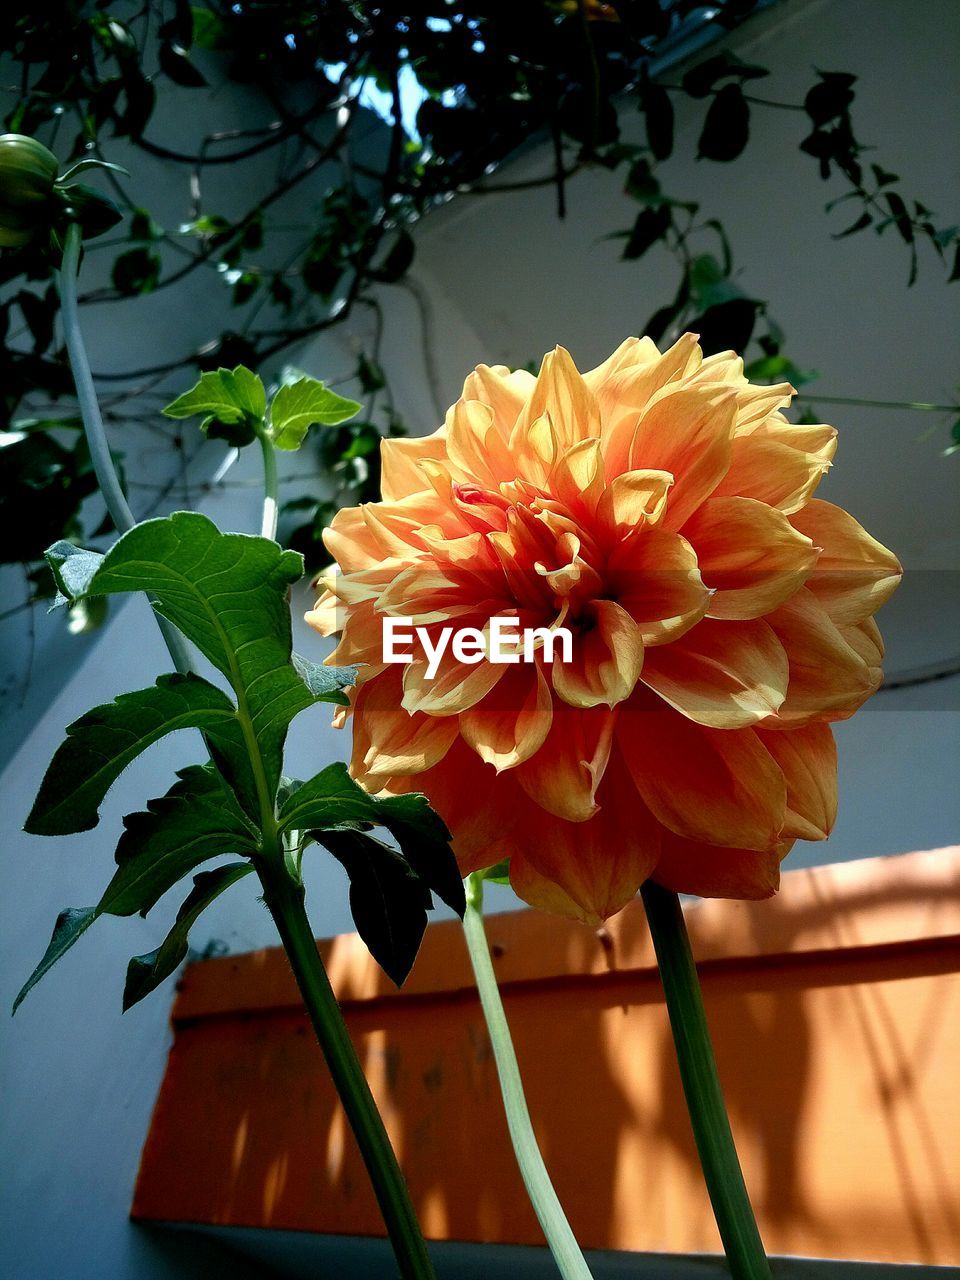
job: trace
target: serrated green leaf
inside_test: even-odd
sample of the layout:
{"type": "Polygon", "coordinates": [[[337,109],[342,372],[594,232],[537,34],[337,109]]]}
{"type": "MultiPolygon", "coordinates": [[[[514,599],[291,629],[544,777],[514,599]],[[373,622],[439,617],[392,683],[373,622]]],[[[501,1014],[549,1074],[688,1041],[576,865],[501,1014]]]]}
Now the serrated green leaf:
{"type": "Polygon", "coordinates": [[[358,932],[375,959],[397,986],[401,986],[414,963],[427,923],[427,911],[433,906],[429,891],[404,858],[388,846],[360,831],[343,830],[318,833],[319,840],[344,867],[350,880],[350,908],[358,932]]]}
{"type": "Polygon", "coordinates": [[[349,697],[342,691],[356,683],[358,670],[357,666],[332,667],[310,661],[295,653],[291,657],[294,668],[313,696],[319,701],[329,702],[345,706],[349,706],[349,697]]]}
{"type": "Polygon", "coordinates": [[[288,587],[302,575],[302,557],[265,538],[222,532],[207,517],[189,511],[139,524],[117,542],[83,586],[84,593],[105,595],[140,590],[150,593],[156,610],[178,627],[228,679],[237,697],[238,720],[208,733],[208,740],[229,774],[246,812],[259,821],[261,807],[273,802],[280,775],[283,743],[290,720],[316,700],[292,665],[288,587]],[[250,763],[250,734],[255,741],[260,758],[250,763]],[[237,736],[249,724],[248,739],[237,736]]]}
{"type": "Polygon", "coordinates": [[[53,966],[74,944],[96,918],[98,913],[95,907],[66,908],[58,916],[50,942],[41,960],[17,995],[12,1008],[14,1015],[29,992],[53,966]]]}
{"type": "Polygon", "coordinates": [[[46,773],[24,829],[31,834],[58,835],[80,832],[97,826],[99,807],[110,786],[129,763],[160,738],[181,728],[215,729],[236,721],[235,707],[223,692],[197,675],[162,675],[153,686],[119,696],[114,702],[96,707],[68,727],[66,739],[57,750],[46,773]]]}
{"type": "Polygon", "coordinates": [[[104,558],[101,554],[83,549],[68,541],[59,541],[45,552],[45,558],[54,578],[57,588],[57,593],[49,611],[68,604],[76,597],[84,594],[86,585],[104,558]]]}
{"type": "Polygon", "coordinates": [[[124,816],[124,830],[116,850],[117,870],[97,907],[98,912],[121,916],[148,912],[165,892],[205,860],[227,854],[255,854],[258,840],[211,765],[191,766],[178,772],[178,781],[164,796],[148,802],[147,811],[124,816]]]}
{"type": "Polygon", "coordinates": [[[247,419],[262,423],[266,413],[266,394],[262,379],[244,366],[239,365],[231,371],[224,368],[204,373],[194,387],[181,395],[162,411],[167,416],[178,419],[200,416],[225,424],[235,424],[247,419]]]}
{"type": "Polygon", "coordinates": [[[295,382],[282,385],[277,392],[271,405],[271,434],[276,447],[286,450],[297,450],[311,425],[337,425],[355,416],[361,407],[357,402],[340,396],[326,388],[321,381],[304,376],[295,382]]]}
{"type": "Polygon", "coordinates": [[[281,831],[295,830],[317,832],[345,829],[354,824],[370,824],[384,827],[394,836],[408,865],[439,897],[462,916],[465,904],[463,887],[456,861],[450,846],[450,835],[441,818],[430,808],[426,797],[418,793],[389,797],[378,797],[368,794],[353,780],[342,762],[336,762],[300,786],[284,803],[278,819],[281,831]]]}
{"type": "Polygon", "coordinates": [[[178,967],[187,954],[189,931],[203,911],[228,887],[252,871],[251,864],[244,862],[231,864],[195,875],[193,888],[179,910],[174,924],[161,946],[151,953],[135,957],[129,962],[123,996],[124,1013],[151,992],[178,967]]]}

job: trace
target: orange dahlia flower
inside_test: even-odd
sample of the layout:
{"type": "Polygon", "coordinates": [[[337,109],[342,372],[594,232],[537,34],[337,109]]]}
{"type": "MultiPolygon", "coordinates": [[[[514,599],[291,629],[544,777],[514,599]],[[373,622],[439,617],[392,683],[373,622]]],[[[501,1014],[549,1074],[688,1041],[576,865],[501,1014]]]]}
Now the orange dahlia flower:
{"type": "Polygon", "coordinates": [[[794,388],[750,385],[732,352],[705,358],[689,333],[662,355],[650,339],[628,339],[600,367],[581,375],[563,347],[545,356],[539,375],[480,365],[468,378],[443,427],[425,439],[383,441],[382,501],[339,512],[325,538],[339,568],[307,620],[325,634],[343,630],[331,663],[362,665],[353,699],[353,775],[372,791],[422,790],[450,827],[463,874],[510,858],[510,880],[521,898],[546,909],[596,923],[622,908],[648,876],[671,889],[708,896],[762,898],[777,891],[780,861],[796,839],[825,839],[837,813],[836,755],[829,722],[849,717],[879,686],[883,646],[872,616],[899,583],[900,563],[842,509],[812,497],[836,450],[833,427],[789,424],[781,412],[794,388]],[[458,662],[448,646],[431,680],[422,643],[405,667],[384,663],[383,618],[401,618],[430,635],[450,625],[486,630],[496,616],[516,618],[522,627],[567,627],[573,638],[571,660],[546,662],[541,644],[530,663],[458,662]]]}

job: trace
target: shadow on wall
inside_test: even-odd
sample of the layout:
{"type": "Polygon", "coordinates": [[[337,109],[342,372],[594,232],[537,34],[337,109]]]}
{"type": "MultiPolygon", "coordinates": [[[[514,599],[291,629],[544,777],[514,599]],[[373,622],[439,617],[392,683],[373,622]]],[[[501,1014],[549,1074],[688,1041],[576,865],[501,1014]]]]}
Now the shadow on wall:
{"type": "MultiPolygon", "coordinates": [[[[957,1056],[958,951],[957,902],[906,878],[894,899],[891,879],[875,886],[862,867],[790,872],[800,892],[775,904],[703,903],[689,912],[722,1077],[747,1180],[771,1254],[947,1264],[960,1262],[955,1153],[960,1134],[951,1066],[957,1056]],[[876,919],[901,921],[881,945],[876,919]]],[[[529,913],[490,917],[488,925],[536,1131],[560,1197],[584,1248],[714,1253],[721,1249],[692,1140],[642,909],[635,903],[612,923],[607,946],[589,929],[529,913]]],[[[209,991],[192,1007],[185,995],[170,1064],[146,1149],[134,1213],[143,1218],[357,1235],[383,1235],[366,1176],[309,1030],[274,951],[197,966],[203,982],[234,968],[246,994],[239,1010],[209,991]]],[[[366,967],[355,985],[339,983],[348,1023],[411,1186],[426,1233],[431,1239],[542,1244],[510,1148],[489,1040],[472,990],[458,924],[433,927],[407,992],[399,996],[366,967]]]]}

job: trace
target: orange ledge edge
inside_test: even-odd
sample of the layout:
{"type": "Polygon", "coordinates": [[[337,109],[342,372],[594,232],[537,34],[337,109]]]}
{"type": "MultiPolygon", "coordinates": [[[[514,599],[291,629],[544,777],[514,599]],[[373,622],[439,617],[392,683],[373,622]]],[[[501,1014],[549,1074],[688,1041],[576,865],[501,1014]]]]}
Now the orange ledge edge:
{"type": "MultiPolygon", "coordinates": [[[[697,901],[686,912],[734,1131],[766,1246],[770,1254],[952,1265],[960,1262],[960,846],[787,872],[778,898],[765,902],[697,901]]],[[[489,916],[487,930],[541,1148],[576,1235],[585,1248],[688,1253],[721,1251],[687,1121],[648,930],[637,900],[598,932],[529,910],[489,916]]],[[[364,1236],[384,1234],[376,1204],[280,949],[195,963],[185,971],[173,1010],[174,1042],[142,1157],[132,1212],[137,1220],[218,1224],[364,1236]]],[[[458,921],[431,925],[411,977],[398,993],[352,934],[319,945],[429,1239],[538,1245],[544,1243],[513,1162],[493,1062],[458,921]]]]}

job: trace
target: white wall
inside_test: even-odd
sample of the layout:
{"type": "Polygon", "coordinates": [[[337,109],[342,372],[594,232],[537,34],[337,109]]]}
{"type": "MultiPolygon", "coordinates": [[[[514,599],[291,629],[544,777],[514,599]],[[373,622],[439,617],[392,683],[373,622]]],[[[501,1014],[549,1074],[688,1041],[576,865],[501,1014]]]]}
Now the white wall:
{"type": "MultiPolygon", "coordinates": [[[[11,1280],[137,1280],[210,1273],[213,1265],[182,1243],[159,1242],[125,1221],[137,1162],[164,1066],[172,983],[120,1019],[120,994],[126,960],[157,945],[177,904],[164,901],[147,920],[101,921],[31,995],[13,1023],[2,1021],[2,1267],[11,1280]]],[[[407,420],[429,431],[470,367],[481,360],[521,364],[562,340],[583,364],[594,362],[637,327],[667,292],[671,264],[655,255],[637,266],[622,265],[602,233],[628,224],[635,209],[607,174],[597,172],[571,182],[569,219],[556,223],[551,191],[459,200],[422,225],[414,274],[423,307],[406,291],[389,291],[384,357],[407,420]]],[[[676,159],[670,183],[728,221],[748,287],[770,300],[799,363],[820,368],[823,394],[949,400],[955,380],[959,284],[947,291],[936,263],[924,261],[918,285],[905,290],[906,262],[889,237],[832,243],[821,206],[830,193],[795,149],[803,123],[780,112],[757,116],[750,157],[728,169],[676,159]]],[[[152,681],[167,661],[144,602],[137,599],[117,613],[55,701],[27,728],[3,778],[0,1008],[6,1006],[42,951],[59,908],[94,902],[107,878],[121,815],[167,787],[174,768],[202,756],[199,741],[185,735],[160,744],[128,770],[110,795],[97,830],[58,841],[25,836],[19,830],[43,771],[67,723],[94,704],[152,681]]],[[[798,97],[815,65],[860,73],[857,119],[864,138],[884,137],[883,164],[904,174],[908,188],[944,214],[960,207],[956,156],[930,141],[932,127],[949,139],[960,116],[954,68],[959,9],[951,0],[881,0],[866,14],[854,0],[789,5],[737,40],[741,56],[773,59],[783,70],[763,86],[771,96],[798,97]]],[[[957,462],[940,458],[941,438],[922,436],[928,422],[903,413],[836,410],[842,445],[824,495],[848,507],[903,556],[911,583],[881,621],[890,641],[890,670],[951,657],[959,628],[946,617],[947,570],[957,566],[957,462]]],[[[793,854],[793,863],[932,847],[957,840],[960,680],[882,696],[840,732],[843,797],[840,823],[831,843],[793,854]]],[[[243,950],[272,942],[271,926],[250,881],[241,882],[206,915],[193,940],[243,950]]],[[[158,337],[150,299],[133,327],[117,334],[106,315],[94,341],[121,368],[139,348],[156,352],[183,334],[181,317],[165,315],[158,337]]],[[[303,774],[345,754],[347,746],[320,707],[297,720],[290,736],[290,770],[303,774]]],[[[349,929],[344,878],[337,867],[318,856],[310,867],[309,902],[318,935],[349,929]]],[[[253,527],[255,489],[225,488],[204,507],[227,528],[253,527]]],[[[350,335],[343,334],[298,356],[298,362],[321,376],[351,367],[350,335]]],[[[547,170],[545,156],[532,152],[511,168],[511,178],[547,170]]],[[[681,115],[677,150],[689,157],[697,123],[681,115]]],[[[296,646],[317,657],[318,639],[299,627],[296,646]]]]}

